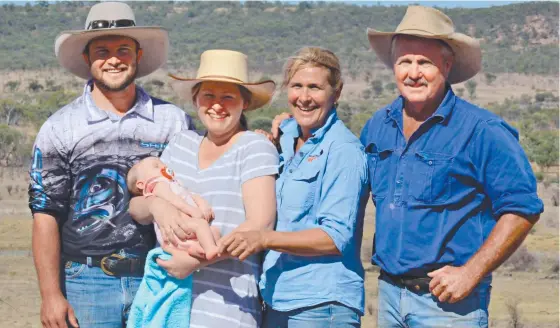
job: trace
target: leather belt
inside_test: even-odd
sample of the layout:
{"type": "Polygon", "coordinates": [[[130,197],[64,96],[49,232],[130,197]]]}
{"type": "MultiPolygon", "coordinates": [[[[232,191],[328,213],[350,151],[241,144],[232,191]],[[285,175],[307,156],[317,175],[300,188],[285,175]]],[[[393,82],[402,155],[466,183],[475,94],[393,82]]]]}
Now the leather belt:
{"type": "Polygon", "coordinates": [[[110,276],[143,276],[144,271],[145,259],[141,258],[130,258],[117,254],[110,254],[112,255],[93,257],[77,256],[63,255],[62,257],[64,261],[70,261],[88,265],[89,266],[100,267],[104,273],[110,276]]]}
{"type": "Polygon", "coordinates": [[[429,293],[429,285],[431,278],[426,276],[422,277],[418,277],[399,275],[392,275],[381,269],[380,278],[388,282],[401,288],[405,288],[411,291],[418,293],[429,293]]]}

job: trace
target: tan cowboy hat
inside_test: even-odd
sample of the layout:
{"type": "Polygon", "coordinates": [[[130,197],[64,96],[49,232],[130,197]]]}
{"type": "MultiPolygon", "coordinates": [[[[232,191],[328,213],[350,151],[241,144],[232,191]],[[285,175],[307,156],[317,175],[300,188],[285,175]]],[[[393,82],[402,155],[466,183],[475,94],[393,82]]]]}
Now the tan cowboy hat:
{"type": "Polygon", "coordinates": [[[65,31],[60,33],[55,42],[55,53],[61,66],[77,76],[86,79],[90,79],[90,68],[84,60],[82,54],[87,44],[96,37],[108,35],[118,35],[133,38],[138,42],[143,51],[143,55],[138,65],[137,72],[137,77],[148,75],[159,68],[166,62],[169,44],[167,31],[160,27],[146,27],[136,26],[135,16],[132,10],[127,4],[119,2],[103,2],[92,6],[87,17],[84,30],[65,31]]]}
{"type": "Polygon", "coordinates": [[[434,8],[419,6],[409,6],[401,22],[394,32],[383,32],[368,28],[367,31],[369,41],[371,46],[378,56],[388,67],[393,68],[393,61],[391,57],[391,46],[392,38],[396,35],[410,35],[425,38],[441,40],[450,46],[454,53],[454,61],[447,81],[452,84],[468,80],[479,72],[481,68],[481,62],[482,56],[479,42],[475,39],[460,33],[456,33],[453,23],[450,18],[440,11],[434,8]]]}
{"type": "Polygon", "coordinates": [[[253,83],[248,82],[248,75],[247,56],[240,52],[228,50],[208,50],[202,53],[200,63],[196,78],[192,79],[179,77],[173,74],[169,74],[171,78],[182,81],[174,84],[176,91],[187,100],[192,101],[192,90],[195,85],[201,82],[208,81],[228,82],[241,85],[248,89],[252,94],[250,104],[245,110],[252,110],[263,106],[271,100],[275,90],[275,82],[270,80],[253,83]]]}

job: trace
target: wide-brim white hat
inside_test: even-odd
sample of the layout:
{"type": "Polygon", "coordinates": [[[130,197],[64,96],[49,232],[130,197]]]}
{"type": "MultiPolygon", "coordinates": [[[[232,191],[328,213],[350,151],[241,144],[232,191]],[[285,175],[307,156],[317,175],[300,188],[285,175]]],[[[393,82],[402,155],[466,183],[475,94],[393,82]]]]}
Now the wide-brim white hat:
{"type": "Polygon", "coordinates": [[[478,40],[464,34],[455,32],[454,24],[449,17],[440,11],[431,7],[417,6],[409,6],[401,22],[394,32],[383,32],[368,28],[367,33],[370,45],[382,62],[386,64],[389,68],[393,69],[393,61],[391,57],[391,46],[392,40],[395,35],[408,35],[431,39],[441,40],[450,46],[454,54],[453,64],[447,80],[451,84],[459,83],[469,79],[477,74],[481,70],[482,55],[480,45],[478,40]]]}
{"type": "Polygon", "coordinates": [[[244,110],[252,110],[266,105],[271,99],[275,91],[275,81],[269,80],[253,83],[249,82],[248,73],[247,56],[240,52],[228,50],[208,50],[202,53],[200,61],[200,65],[195,78],[185,78],[170,74],[168,75],[179,82],[172,83],[174,88],[184,99],[192,101],[192,95],[193,87],[199,83],[206,81],[226,82],[240,85],[248,89],[251,93],[251,100],[248,107],[244,110]]]}
{"type": "Polygon", "coordinates": [[[137,77],[145,76],[153,72],[166,63],[169,46],[168,32],[161,27],[153,26],[149,27],[137,26],[133,11],[127,4],[118,2],[103,2],[95,5],[91,8],[87,17],[84,30],[62,31],[55,40],[55,53],[60,65],[72,73],[84,79],[91,78],[90,68],[83,58],[82,54],[87,44],[93,39],[102,36],[116,35],[134,38],[139,44],[143,54],[137,68],[137,77]],[[125,27],[92,28],[92,23],[103,21],[118,25],[118,21],[132,21],[134,25],[125,27]]]}

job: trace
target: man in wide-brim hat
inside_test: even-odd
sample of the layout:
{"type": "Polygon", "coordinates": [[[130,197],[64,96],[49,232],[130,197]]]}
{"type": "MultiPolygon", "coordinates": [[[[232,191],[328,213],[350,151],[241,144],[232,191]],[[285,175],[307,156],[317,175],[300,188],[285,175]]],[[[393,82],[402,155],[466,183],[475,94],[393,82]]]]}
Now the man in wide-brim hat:
{"type": "Polygon", "coordinates": [[[378,327],[487,327],[490,295],[491,272],[507,259],[521,243],[543,210],[543,204],[536,192],[536,181],[528,161],[518,141],[518,132],[499,117],[456,96],[450,84],[466,81],[476,75],[481,66],[481,51],[478,41],[469,36],[456,32],[450,18],[436,9],[419,6],[410,6],[395,32],[367,31],[370,43],[378,58],[393,70],[400,95],[393,103],[376,112],[363,129],[361,139],[368,153],[372,197],[376,207],[376,234],[372,262],[380,267],[378,327]]]}
{"type": "Polygon", "coordinates": [[[137,161],[147,156],[160,154],[172,136],[183,128],[190,128],[188,118],[182,110],[149,95],[141,88],[135,85],[135,78],[151,74],[165,63],[168,49],[168,34],[163,28],[137,26],[133,11],[126,3],[104,2],[93,6],[89,12],[84,30],[62,32],[55,41],[55,53],[62,67],[79,77],[87,80],[82,95],[54,114],[43,124],[36,138],[33,161],[30,171],[29,205],[33,214],[33,250],[42,299],[41,320],[45,327],[66,327],[67,323],[75,327],[121,327],[126,322],[130,305],[141,281],[146,253],[155,245],[151,227],[142,227],[133,222],[128,212],[129,195],[125,177],[129,168],[137,161]],[[59,281],[61,266],[65,270],[63,285],[59,281]]]}

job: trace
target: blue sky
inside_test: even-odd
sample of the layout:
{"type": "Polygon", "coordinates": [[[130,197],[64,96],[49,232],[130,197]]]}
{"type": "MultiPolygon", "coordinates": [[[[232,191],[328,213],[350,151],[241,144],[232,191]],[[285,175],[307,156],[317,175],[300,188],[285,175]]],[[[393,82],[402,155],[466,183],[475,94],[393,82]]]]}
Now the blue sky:
{"type": "MultiPolygon", "coordinates": [[[[332,1],[349,3],[359,5],[375,5],[379,4],[384,5],[405,5],[414,3],[418,3],[427,6],[435,6],[447,8],[463,7],[464,8],[479,8],[505,5],[518,2],[524,2],[523,0],[505,1],[507,0],[501,1],[423,1],[421,0],[413,1],[351,1],[329,0],[325,0],[328,2],[332,1]]],[[[37,1],[0,1],[0,5],[6,3],[12,3],[22,5],[28,2],[32,3],[37,1]]],[[[289,2],[298,2],[296,1],[286,1],[289,2]]],[[[48,2],[54,2],[53,0],[48,2]]]]}

